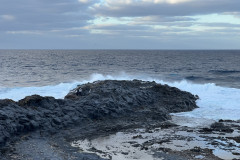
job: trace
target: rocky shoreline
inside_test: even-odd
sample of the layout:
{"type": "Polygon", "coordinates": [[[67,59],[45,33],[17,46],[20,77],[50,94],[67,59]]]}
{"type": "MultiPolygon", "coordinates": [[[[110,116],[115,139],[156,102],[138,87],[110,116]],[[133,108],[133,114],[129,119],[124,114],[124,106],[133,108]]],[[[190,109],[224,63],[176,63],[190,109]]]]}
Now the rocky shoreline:
{"type": "MultiPolygon", "coordinates": [[[[0,156],[3,159],[37,159],[67,159],[105,159],[95,153],[79,152],[79,148],[71,146],[71,143],[77,140],[82,140],[86,139],[91,140],[120,132],[125,132],[139,128],[150,129],[154,130],[160,127],[161,129],[168,128],[175,131],[180,129],[173,123],[165,123],[171,120],[170,113],[190,111],[197,108],[196,101],[199,97],[186,92],[180,91],[179,89],[165,85],[158,84],[154,82],[148,82],[136,80],[130,81],[124,81],[106,80],[80,85],[69,93],[64,99],[56,99],[52,97],[42,97],[38,95],[29,96],[17,102],[8,99],[0,100],[0,156]]],[[[211,127],[200,128],[197,132],[236,132],[239,127],[226,125],[221,122],[213,124],[211,127]]],[[[215,155],[208,153],[208,158],[215,155]]],[[[176,154],[168,151],[170,156],[176,154]]],[[[187,158],[190,153],[184,152],[187,158]]],[[[232,139],[238,141],[234,136],[232,139]]]]}
{"type": "MultiPolygon", "coordinates": [[[[172,120],[165,121],[157,126],[155,125],[142,128],[128,129],[121,132],[92,139],[79,139],[72,142],[72,146],[79,148],[82,152],[89,153],[94,153],[105,159],[138,159],[140,160],[149,159],[185,160],[190,159],[218,160],[225,159],[240,159],[240,151],[239,136],[240,123],[235,121],[227,121],[215,122],[209,126],[209,123],[202,122],[197,126],[192,127],[183,125],[187,119],[183,117],[173,116],[172,120]]],[[[198,120],[190,118],[193,120],[198,120]]]]}

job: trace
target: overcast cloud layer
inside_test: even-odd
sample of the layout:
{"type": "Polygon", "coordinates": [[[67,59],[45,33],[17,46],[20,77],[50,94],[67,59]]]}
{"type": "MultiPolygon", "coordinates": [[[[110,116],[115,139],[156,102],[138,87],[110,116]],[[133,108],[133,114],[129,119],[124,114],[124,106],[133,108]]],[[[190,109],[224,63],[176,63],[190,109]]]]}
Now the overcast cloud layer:
{"type": "Polygon", "coordinates": [[[240,0],[20,0],[0,0],[0,48],[5,49],[102,49],[240,49],[240,0]]]}

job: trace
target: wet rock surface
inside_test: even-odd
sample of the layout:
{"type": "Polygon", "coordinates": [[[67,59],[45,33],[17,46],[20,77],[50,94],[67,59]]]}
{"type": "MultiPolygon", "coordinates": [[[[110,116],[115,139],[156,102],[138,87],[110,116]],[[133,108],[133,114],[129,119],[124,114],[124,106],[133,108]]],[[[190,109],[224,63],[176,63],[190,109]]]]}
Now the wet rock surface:
{"type": "Polygon", "coordinates": [[[223,124],[220,120],[220,122],[216,122],[212,124],[211,125],[209,128],[203,128],[199,131],[205,133],[211,132],[210,133],[214,131],[229,133],[232,133],[234,130],[229,126],[224,125],[224,122],[223,124]]]}
{"type": "MultiPolygon", "coordinates": [[[[178,121],[173,120],[162,123],[151,125],[145,128],[127,129],[117,133],[109,135],[101,136],[94,138],[78,138],[71,144],[85,153],[94,153],[105,159],[119,159],[120,156],[123,159],[137,159],[141,160],[148,159],[153,160],[153,159],[176,160],[197,160],[201,159],[206,160],[219,160],[223,159],[236,160],[240,160],[240,144],[237,140],[240,133],[239,127],[240,123],[235,121],[224,123],[224,126],[231,128],[234,132],[228,133],[221,131],[214,131],[205,133],[201,132],[201,126],[194,127],[190,127],[182,125],[172,125],[166,128],[162,127],[169,123],[173,124],[178,121]]],[[[217,122],[214,122],[210,127],[217,122]]]]}

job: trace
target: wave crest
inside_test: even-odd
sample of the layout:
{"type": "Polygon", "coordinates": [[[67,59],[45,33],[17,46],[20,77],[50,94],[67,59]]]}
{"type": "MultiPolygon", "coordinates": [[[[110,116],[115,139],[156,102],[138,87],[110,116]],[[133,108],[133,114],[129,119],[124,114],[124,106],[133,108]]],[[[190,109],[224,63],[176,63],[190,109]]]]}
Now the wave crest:
{"type": "Polygon", "coordinates": [[[240,119],[239,114],[240,116],[240,89],[230,88],[225,87],[217,86],[213,83],[201,84],[195,84],[190,82],[186,80],[175,82],[168,82],[158,79],[153,78],[145,75],[130,75],[123,72],[121,74],[115,75],[105,75],[96,73],[91,75],[88,79],[79,81],[75,81],[70,83],[63,83],[53,86],[31,87],[4,88],[0,88],[0,99],[8,98],[17,101],[25,97],[30,95],[37,94],[43,96],[51,96],[59,99],[64,97],[71,89],[75,88],[78,84],[82,84],[99,80],[129,80],[138,79],[146,81],[154,81],[158,83],[166,84],[170,86],[176,87],[182,90],[187,91],[199,96],[201,98],[197,102],[197,104],[200,108],[194,110],[194,111],[175,114],[181,116],[187,116],[191,117],[212,119],[216,120],[221,119],[229,119],[236,120],[240,119]]]}

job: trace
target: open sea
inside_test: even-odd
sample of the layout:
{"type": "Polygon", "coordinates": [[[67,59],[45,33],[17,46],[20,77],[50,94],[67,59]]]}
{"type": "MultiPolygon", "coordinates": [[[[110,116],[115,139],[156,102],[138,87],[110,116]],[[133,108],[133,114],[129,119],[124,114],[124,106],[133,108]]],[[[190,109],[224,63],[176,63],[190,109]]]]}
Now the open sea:
{"type": "Polygon", "coordinates": [[[211,119],[215,120],[222,119],[240,120],[240,50],[169,50],[0,50],[0,99],[10,98],[17,101],[29,95],[38,94],[44,96],[52,96],[56,98],[63,98],[68,92],[79,84],[108,79],[125,80],[139,79],[144,80],[167,84],[192,93],[197,95],[201,98],[196,102],[200,108],[190,112],[176,114],[182,116],[211,119]]]}

